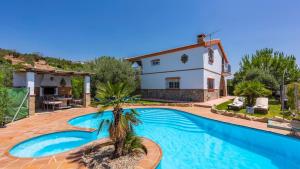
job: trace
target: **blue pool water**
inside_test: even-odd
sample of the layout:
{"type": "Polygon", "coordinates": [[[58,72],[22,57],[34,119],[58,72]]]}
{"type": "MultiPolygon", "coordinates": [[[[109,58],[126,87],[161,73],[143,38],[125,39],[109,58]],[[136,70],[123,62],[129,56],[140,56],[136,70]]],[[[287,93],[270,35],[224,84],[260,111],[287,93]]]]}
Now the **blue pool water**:
{"type": "MultiPolygon", "coordinates": [[[[161,146],[163,153],[163,157],[161,162],[159,168],[164,169],[186,169],[190,168],[203,169],[300,169],[300,140],[280,135],[239,126],[216,121],[196,116],[179,111],[170,109],[148,108],[141,109],[137,109],[140,114],[140,118],[143,123],[135,128],[137,134],[151,139],[161,146]]],[[[12,155],[20,157],[37,157],[50,155],[66,151],[74,148],[96,139],[107,137],[108,133],[104,131],[97,135],[96,132],[90,133],[86,132],[71,131],[50,134],[31,139],[21,143],[14,147],[10,152],[12,155]]],[[[111,112],[107,112],[101,116],[93,114],[78,117],[69,121],[71,125],[88,128],[97,128],[101,119],[112,118],[111,112]]]]}
{"type": "Polygon", "coordinates": [[[80,146],[94,140],[95,136],[91,132],[77,131],[65,131],[63,132],[58,132],[44,135],[30,139],[20,143],[15,146],[10,150],[10,154],[17,157],[40,157],[47,156],[67,151],[80,146]]]}

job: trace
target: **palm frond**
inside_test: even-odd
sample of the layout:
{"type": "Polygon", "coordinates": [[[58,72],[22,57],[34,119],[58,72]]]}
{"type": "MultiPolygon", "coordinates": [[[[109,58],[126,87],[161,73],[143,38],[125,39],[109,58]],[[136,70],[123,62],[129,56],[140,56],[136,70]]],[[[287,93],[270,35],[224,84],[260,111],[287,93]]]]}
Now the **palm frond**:
{"type": "Polygon", "coordinates": [[[98,128],[97,133],[98,134],[102,131],[105,126],[110,126],[112,122],[112,121],[108,119],[105,119],[101,121],[98,128]]]}
{"type": "Polygon", "coordinates": [[[105,120],[101,121],[100,126],[99,124],[98,134],[104,126],[109,125],[109,135],[111,140],[117,144],[115,145],[116,153],[113,157],[118,157],[123,154],[120,154],[120,150],[128,152],[140,151],[147,152],[140,139],[140,138],[135,136],[134,133],[133,127],[141,123],[141,122],[138,118],[139,114],[136,110],[132,109],[130,111],[123,113],[122,104],[132,101],[137,100],[138,96],[129,97],[133,90],[125,83],[119,83],[113,84],[108,82],[105,84],[100,84],[98,87],[97,96],[101,101],[102,105],[99,110],[99,114],[103,114],[104,110],[105,110],[109,107],[113,107],[113,120],[109,121],[110,120],[105,120]],[[126,144],[123,145],[123,141],[128,137],[126,144]],[[122,145],[118,145],[121,141],[122,145]]]}
{"type": "Polygon", "coordinates": [[[136,136],[134,132],[128,132],[126,136],[124,149],[125,153],[141,152],[146,154],[148,153],[147,149],[142,143],[142,139],[140,137],[136,136]]]}
{"type": "Polygon", "coordinates": [[[110,105],[101,105],[98,110],[97,114],[103,114],[105,110],[106,110],[110,107],[112,106],[110,105]]]}

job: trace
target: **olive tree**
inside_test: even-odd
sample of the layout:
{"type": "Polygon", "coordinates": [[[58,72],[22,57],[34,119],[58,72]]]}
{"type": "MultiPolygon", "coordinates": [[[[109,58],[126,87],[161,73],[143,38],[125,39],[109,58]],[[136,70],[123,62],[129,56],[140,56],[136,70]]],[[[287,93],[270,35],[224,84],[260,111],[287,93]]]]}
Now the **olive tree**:
{"type": "Polygon", "coordinates": [[[121,83],[125,83],[134,91],[139,84],[139,80],[136,75],[138,75],[136,71],[132,66],[130,62],[112,57],[103,56],[103,57],[96,58],[96,59],[86,64],[88,70],[96,74],[92,76],[91,87],[91,91],[93,95],[95,95],[97,87],[100,84],[111,82],[112,84],[121,83]]]}

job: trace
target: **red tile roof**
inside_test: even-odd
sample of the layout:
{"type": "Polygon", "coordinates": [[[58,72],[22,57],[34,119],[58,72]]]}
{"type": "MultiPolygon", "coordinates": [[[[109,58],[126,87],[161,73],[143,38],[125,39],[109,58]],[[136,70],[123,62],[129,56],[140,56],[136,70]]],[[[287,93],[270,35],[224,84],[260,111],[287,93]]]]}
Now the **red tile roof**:
{"type": "Polygon", "coordinates": [[[166,50],[158,52],[145,55],[139,56],[134,57],[126,59],[129,61],[137,61],[144,58],[152,57],[175,52],[190,49],[200,47],[209,47],[211,45],[218,45],[218,46],[220,49],[224,59],[227,62],[225,63],[229,63],[227,56],[222,45],[220,40],[213,40],[200,44],[199,43],[182,47],[166,50]]]}

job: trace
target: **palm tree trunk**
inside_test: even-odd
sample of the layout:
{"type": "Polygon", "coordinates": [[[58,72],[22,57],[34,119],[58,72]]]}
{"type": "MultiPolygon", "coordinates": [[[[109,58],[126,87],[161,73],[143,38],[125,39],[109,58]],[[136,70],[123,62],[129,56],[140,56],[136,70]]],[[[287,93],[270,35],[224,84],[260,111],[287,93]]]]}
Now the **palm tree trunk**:
{"type": "MultiPolygon", "coordinates": [[[[119,138],[121,137],[117,138],[116,139],[114,145],[115,151],[114,149],[113,158],[117,158],[121,156],[123,151],[124,143],[124,138],[119,138]]],[[[118,128],[121,118],[122,108],[121,108],[117,106],[117,107],[114,108],[113,112],[115,117],[113,118],[115,119],[114,124],[114,128],[117,130],[119,130],[119,126],[118,128]]],[[[116,132],[119,133],[119,131],[116,132]]]]}
{"type": "Polygon", "coordinates": [[[124,145],[124,139],[120,139],[116,141],[114,145],[115,149],[114,151],[113,158],[117,158],[121,156],[122,156],[123,149],[124,145]]]}

